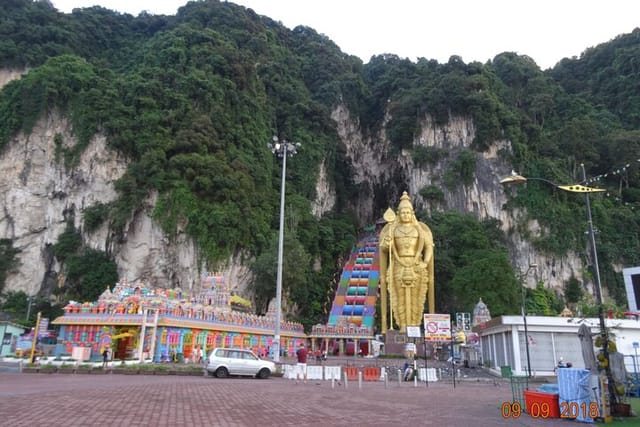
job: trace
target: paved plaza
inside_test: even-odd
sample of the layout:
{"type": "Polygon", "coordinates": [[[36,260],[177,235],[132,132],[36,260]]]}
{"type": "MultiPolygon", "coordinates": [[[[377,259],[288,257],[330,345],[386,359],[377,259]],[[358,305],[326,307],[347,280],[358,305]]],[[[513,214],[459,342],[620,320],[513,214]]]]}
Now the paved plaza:
{"type": "Polygon", "coordinates": [[[262,380],[243,378],[220,379],[201,376],[89,374],[47,374],[0,372],[0,424],[13,427],[28,426],[190,426],[332,426],[539,426],[574,425],[569,421],[534,419],[525,413],[517,419],[502,417],[501,404],[513,400],[510,384],[500,378],[495,381],[463,381],[455,386],[444,382],[421,384],[389,382],[365,382],[360,389],[357,382],[350,382],[347,387],[326,381],[310,381],[304,384],[281,378],[262,380]]]}

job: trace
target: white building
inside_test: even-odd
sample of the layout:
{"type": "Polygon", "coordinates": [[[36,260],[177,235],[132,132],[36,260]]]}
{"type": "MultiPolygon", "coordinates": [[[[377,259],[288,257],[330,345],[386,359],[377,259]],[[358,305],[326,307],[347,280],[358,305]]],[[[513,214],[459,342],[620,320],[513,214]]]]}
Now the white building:
{"type": "MultiPolygon", "coordinates": [[[[532,375],[544,376],[555,375],[554,370],[562,356],[564,362],[571,362],[574,368],[585,368],[579,339],[577,333],[581,323],[586,322],[595,336],[600,332],[599,319],[593,318],[527,316],[527,327],[529,339],[529,349],[532,375]]],[[[483,363],[499,374],[502,366],[510,366],[514,375],[526,375],[527,367],[527,359],[524,332],[523,316],[500,316],[478,326],[473,330],[479,333],[483,363]]],[[[625,319],[605,319],[605,323],[619,350],[625,357],[628,372],[634,372],[634,361],[640,340],[640,321],[625,319]]],[[[637,368],[640,372],[640,359],[637,368]]]]}

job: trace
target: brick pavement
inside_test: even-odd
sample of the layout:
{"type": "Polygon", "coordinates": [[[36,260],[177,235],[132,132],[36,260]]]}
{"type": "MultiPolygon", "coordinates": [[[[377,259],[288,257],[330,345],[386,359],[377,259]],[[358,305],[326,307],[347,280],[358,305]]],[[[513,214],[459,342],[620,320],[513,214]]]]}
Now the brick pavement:
{"type": "Polygon", "coordinates": [[[499,379],[495,381],[463,381],[454,389],[451,383],[430,383],[427,388],[423,382],[416,388],[410,383],[389,382],[363,383],[361,390],[356,382],[334,387],[327,381],[311,381],[302,385],[279,377],[262,380],[246,378],[217,379],[209,377],[99,374],[34,374],[0,371],[0,425],[16,427],[37,425],[56,427],[94,426],[259,426],[263,427],[314,425],[337,426],[394,426],[399,425],[430,426],[554,426],[563,421],[535,419],[524,413],[519,419],[503,419],[500,410],[501,403],[512,399],[510,384],[499,379]]]}

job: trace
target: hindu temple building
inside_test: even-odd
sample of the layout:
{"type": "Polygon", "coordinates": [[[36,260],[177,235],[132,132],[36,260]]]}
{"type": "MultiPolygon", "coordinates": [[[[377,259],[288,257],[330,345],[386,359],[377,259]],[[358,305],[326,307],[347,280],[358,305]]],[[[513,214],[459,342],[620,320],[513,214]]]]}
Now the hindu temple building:
{"type": "MultiPolygon", "coordinates": [[[[231,292],[222,274],[207,273],[201,277],[201,291],[192,295],[178,288],[174,289],[153,288],[139,281],[131,285],[125,279],[119,282],[111,289],[107,288],[96,302],[70,302],[65,308],[65,314],[51,322],[60,327],[56,356],[72,354],[83,360],[99,357],[105,349],[110,349],[114,359],[150,359],[156,362],[191,360],[199,347],[206,352],[216,347],[226,346],[252,349],[258,355],[272,357],[271,351],[275,324],[275,314],[272,310],[264,316],[233,310],[231,292]]],[[[283,353],[293,354],[297,345],[306,338],[302,325],[298,323],[281,321],[281,346],[283,353]]]]}
{"type": "Polygon", "coordinates": [[[477,326],[481,324],[485,323],[491,320],[491,316],[490,311],[487,306],[482,300],[482,298],[480,298],[473,311],[472,326],[477,326]]]}

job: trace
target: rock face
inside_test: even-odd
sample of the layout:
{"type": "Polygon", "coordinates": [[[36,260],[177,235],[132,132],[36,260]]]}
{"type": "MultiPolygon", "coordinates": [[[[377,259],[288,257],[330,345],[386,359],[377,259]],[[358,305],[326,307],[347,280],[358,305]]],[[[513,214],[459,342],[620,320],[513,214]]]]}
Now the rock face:
{"type": "MultiPolygon", "coordinates": [[[[445,126],[437,126],[429,115],[422,118],[421,131],[413,142],[413,146],[422,146],[440,150],[448,155],[424,167],[416,166],[409,151],[403,150],[396,158],[387,155],[389,145],[384,133],[384,126],[375,141],[365,140],[357,122],[352,120],[346,107],[338,107],[333,111],[332,118],[336,122],[338,133],[346,147],[347,155],[352,162],[355,173],[354,181],[361,186],[360,197],[355,203],[357,212],[370,223],[381,217],[385,208],[395,206],[402,191],[408,191],[416,208],[450,210],[473,214],[480,219],[497,218],[511,241],[510,249],[513,265],[517,270],[526,271],[530,264],[538,264],[537,273],[527,276],[527,285],[533,287],[540,280],[548,286],[560,289],[571,276],[582,277],[582,263],[575,253],[570,253],[563,257],[552,257],[538,253],[532,245],[515,232],[514,213],[510,213],[501,207],[508,201],[499,181],[510,173],[512,168],[498,155],[502,151],[511,151],[510,141],[496,141],[487,151],[480,153],[470,149],[475,135],[475,128],[471,119],[466,117],[451,117],[445,126]],[[465,149],[475,154],[476,170],[474,180],[470,185],[458,184],[451,190],[444,185],[445,172],[458,153],[465,149]],[[444,202],[436,207],[429,206],[420,195],[420,190],[428,186],[440,187],[444,195],[444,202]],[[389,187],[385,183],[390,181],[392,176],[396,182],[404,182],[404,188],[398,188],[385,194],[386,200],[376,200],[376,188],[389,187]],[[375,206],[385,206],[377,212],[375,206]]],[[[534,235],[540,233],[540,227],[532,223],[530,229],[534,235]]]]}
{"type": "MultiPolygon", "coordinates": [[[[381,217],[387,206],[395,206],[402,191],[409,191],[416,208],[451,210],[471,213],[481,219],[497,218],[510,237],[512,258],[515,267],[525,271],[531,262],[540,265],[537,276],[529,276],[529,286],[542,279],[548,286],[559,287],[573,274],[581,278],[582,265],[574,253],[561,258],[549,258],[538,253],[514,231],[513,218],[502,207],[507,200],[498,180],[512,170],[498,154],[511,149],[508,141],[498,141],[484,153],[475,152],[476,172],[473,183],[447,188],[443,185],[445,172],[459,151],[470,148],[475,135],[474,123],[467,117],[451,117],[447,126],[437,126],[429,116],[421,118],[421,130],[412,145],[439,149],[448,154],[441,159],[420,167],[415,164],[408,150],[391,156],[383,125],[375,140],[365,138],[358,123],[344,106],[338,106],[331,114],[353,170],[353,181],[360,186],[359,197],[351,203],[365,226],[381,217]],[[440,187],[445,199],[436,206],[430,206],[420,195],[420,190],[428,186],[440,187]]],[[[68,170],[56,155],[56,139],[66,146],[76,144],[68,119],[54,112],[40,119],[30,135],[19,134],[0,153],[0,198],[2,205],[0,216],[0,238],[12,239],[14,248],[19,249],[19,266],[7,278],[5,290],[23,290],[29,294],[48,294],[55,285],[60,268],[51,253],[50,246],[56,242],[70,219],[78,230],[83,228],[83,210],[98,203],[108,203],[117,197],[113,183],[126,172],[127,160],[108,150],[104,136],[96,136],[83,154],[78,165],[68,170]]],[[[151,217],[158,196],[153,193],[126,225],[123,238],[115,241],[106,224],[91,233],[81,232],[86,246],[113,254],[121,276],[131,282],[141,278],[161,287],[180,287],[186,290],[199,286],[201,273],[207,269],[193,240],[180,230],[170,239],[151,217]]],[[[312,203],[313,214],[320,217],[334,208],[336,197],[324,163],[319,168],[316,187],[316,198],[312,203]]],[[[243,257],[239,254],[228,260],[225,271],[235,292],[243,294],[250,275],[243,257]]],[[[0,87],[23,74],[24,70],[0,71],[0,87]]],[[[531,224],[531,231],[535,234],[537,224],[531,224]]]]}
{"type": "Polygon", "coordinates": [[[13,80],[19,79],[23,75],[29,71],[26,69],[0,69],[0,89],[8,83],[13,80]]]}
{"type": "Polygon", "coordinates": [[[324,160],[320,166],[320,167],[316,185],[316,198],[312,204],[312,212],[315,217],[322,217],[327,212],[333,209],[336,201],[336,197],[334,189],[331,186],[328,179],[326,165],[324,160]]]}
{"type": "MultiPolygon", "coordinates": [[[[0,181],[0,237],[13,240],[13,247],[19,250],[17,268],[8,274],[4,290],[22,290],[31,295],[49,295],[59,278],[60,268],[50,250],[70,220],[79,231],[83,229],[83,210],[98,203],[108,203],[118,197],[113,185],[126,171],[127,161],[108,149],[104,136],[96,136],[83,153],[77,166],[67,170],[56,154],[56,137],[65,148],[77,143],[67,119],[54,112],[39,120],[30,135],[19,134],[0,152],[0,168],[3,172],[0,181]]],[[[120,276],[129,280],[143,279],[162,287],[181,287],[187,290],[200,283],[201,267],[194,241],[181,232],[170,240],[151,217],[156,198],[153,194],[146,203],[126,225],[123,239],[115,242],[106,224],[91,233],[82,232],[83,243],[92,248],[114,254],[120,276]]],[[[0,81],[3,85],[23,74],[22,69],[0,73],[0,81]]],[[[228,269],[235,272],[234,277],[244,278],[241,267],[230,265],[228,269]]]]}
{"type": "Polygon", "coordinates": [[[61,136],[63,141],[72,141],[68,120],[53,113],[38,121],[30,135],[19,134],[3,151],[0,157],[0,170],[4,171],[0,184],[0,199],[3,207],[0,219],[0,237],[12,239],[14,247],[21,251],[18,256],[20,265],[15,273],[8,274],[6,290],[21,289],[30,294],[35,294],[43,288],[52,286],[51,279],[55,279],[58,268],[48,248],[57,242],[59,236],[65,229],[67,220],[73,221],[76,227],[80,229],[82,222],[82,210],[99,202],[107,203],[117,197],[112,183],[123,174],[126,168],[126,162],[105,149],[105,138],[98,137],[93,140],[82,155],[78,166],[67,171],[62,162],[56,159],[55,135],[61,136]]]}
{"type": "MultiPolygon", "coordinates": [[[[83,153],[77,166],[69,170],[55,156],[56,147],[54,141],[56,135],[71,144],[75,143],[66,118],[53,114],[40,120],[30,135],[18,135],[0,155],[0,170],[4,171],[0,184],[0,198],[3,207],[0,219],[0,238],[12,238],[14,248],[18,249],[19,267],[7,277],[5,290],[23,290],[29,294],[49,294],[57,281],[60,268],[50,250],[66,227],[67,221],[72,221],[76,229],[83,230],[84,210],[98,203],[109,203],[118,197],[113,185],[126,171],[127,161],[108,149],[104,137],[97,136],[83,153]]],[[[91,233],[81,232],[83,240],[88,247],[114,254],[120,276],[131,282],[140,279],[161,287],[180,287],[186,290],[199,286],[201,271],[207,270],[199,261],[199,255],[194,241],[179,230],[175,237],[169,238],[151,217],[157,198],[153,193],[126,225],[122,239],[114,240],[106,223],[91,233]]],[[[246,278],[246,269],[231,263],[227,268],[234,273],[233,278],[246,278]]],[[[231,285],[238,286],[233,279],[231,285]]]]}

